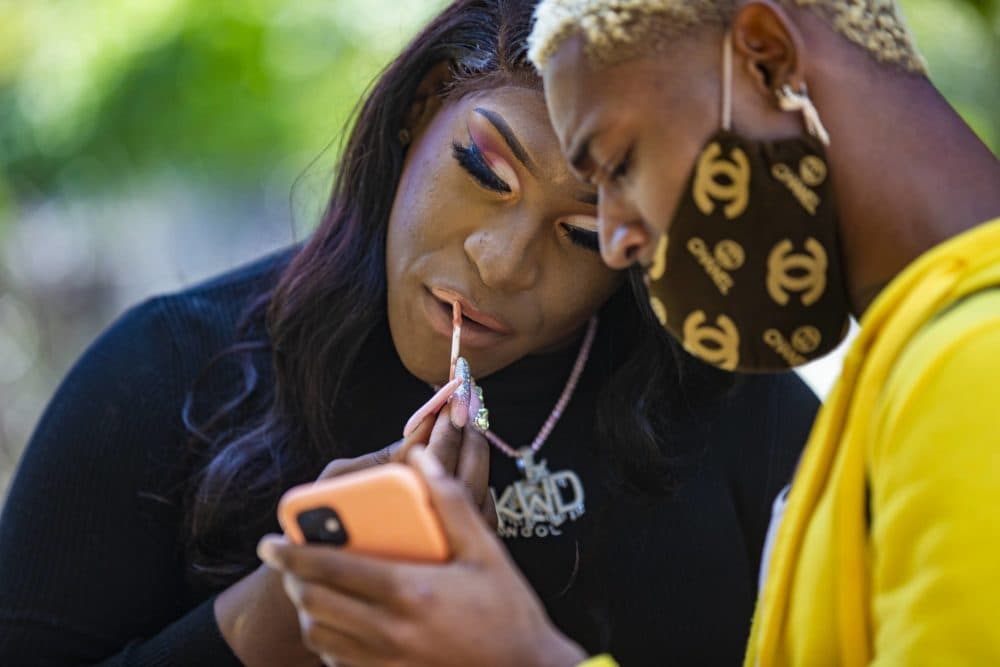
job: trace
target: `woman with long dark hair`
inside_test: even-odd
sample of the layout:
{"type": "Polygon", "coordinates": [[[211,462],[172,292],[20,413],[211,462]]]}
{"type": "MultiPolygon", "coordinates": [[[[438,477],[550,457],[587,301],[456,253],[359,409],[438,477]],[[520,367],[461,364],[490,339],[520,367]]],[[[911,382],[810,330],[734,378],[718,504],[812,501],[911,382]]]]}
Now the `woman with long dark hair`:
{"type": "Polygon", "coordinates": [[[592,651],[607,648],[649,664],[668,654],[738,660],[754,604],[757,566],[771,500],[789,476],[817,406],[814,396],[794,377],[761,376],[736,380],[688,356],[664,334],[646,300],[634,298],[638,273],[607,270],[597,252],[595,191],[571,177],[548,119],[540,82],[525,55],[533,1],[460,0],[438,15],[383,72],[363,102],[343,151],[328,209],[307,242],[178,294],[156,298],[128,312],[91,347],[59,388],[27,448],[0,520],[0,663],[23,665],[316,664],[277,574],[260,564],[255,551],[260,536],[276,530],[275,508],[282,491],[320,476],[381,462],[409,416],[448,377],[449,300],[465,306],[463,353],[483,390],[492,425],[486,434],[437,420],[429,443],[457,442],[443,463],[487,509],[493,501],[502,542],[561,630],[592,651]],[[515,460],[540,475],[562,475],[573,494],[550,499],[541,517],[512,491],[524,477],[515,460]]]}
{"type": "MultiPolygon", "coordinates": [[[[575,174],[598,187],[601,255],[615,269],[641,264],[648,278],[645,295],[665,328],[700,359],[742,373],[788,370],[826,353],[845,336],[850,315],[860,319],[860,328],[832,393],[815,424],[788,492],[776,499],[761,568],[759,600],[743,663],[747,666],[1000,665],[996,610],[1000,587],[1000,434],[996,416],[1000,394],[1000,162],[933,85],[896,0],[541,0],[531,38],[531,57],[542,72],[552,124],[575,174]]],[[[440,667],[489,664],[603,667],[636,662],[631,647],[592,657],[553,628],[456,483],[426,450],[409,456],[425,480],[453,550],[450,562],[432,567],[377,560],[337,550],[315,551],[270,535],[258,548],[263,559],[282,572],[317,652],[356,664],[440,667]],[[455,632],[456,620],[474,616],[477,633],[455,632]],[[378,595],[386,583],[406,581],[403,594],[378,595]],[[414,605],[412,590],[436,593],[414,605]]],[[[738,664],[739,655],[723,663],[714,652],[679,655],[672,651],[656,664],[738,664]]],[[[670,611],[648,623],[673,636],[676,619],[670,611]]]]}

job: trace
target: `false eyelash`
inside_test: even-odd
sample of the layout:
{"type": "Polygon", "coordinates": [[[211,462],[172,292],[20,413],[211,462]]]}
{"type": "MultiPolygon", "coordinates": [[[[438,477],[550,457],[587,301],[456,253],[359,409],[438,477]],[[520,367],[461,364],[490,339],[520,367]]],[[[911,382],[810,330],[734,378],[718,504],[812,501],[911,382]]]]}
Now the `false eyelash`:
{"type": "Polygon", "coordinates": [[[564,233],[571,242],[583,248],[596,252],[600,252],[599,238],[597,233],[579,228],[569,224],[563,223],[562,228],[564,233]]]}
{"type": "Polygon", "coordinates": [[[484,187],[497,193],[511,193],[511,188],[507,183],[498,177],[489,166],[477,145],[470,140],[470,145],[464,146],[455,140],[452,145],[454,157],[460,166],[464,169],[484,187]]]}

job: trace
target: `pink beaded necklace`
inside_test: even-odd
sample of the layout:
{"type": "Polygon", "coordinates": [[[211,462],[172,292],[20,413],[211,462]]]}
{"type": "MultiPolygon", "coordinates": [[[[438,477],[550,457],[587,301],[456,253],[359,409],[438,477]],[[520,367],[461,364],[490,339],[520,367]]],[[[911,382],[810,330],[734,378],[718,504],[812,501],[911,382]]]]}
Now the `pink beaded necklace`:
{"type": "MultiPolygon", "coordinates": [[[[565,409],[572,397],[584,369],[593,345],[598,325],[598,319],[595,315],[589,321],[588,328],[567,382],[557,402],[530,446],[515,449],[491,430],[484,431],[485,437],[497,448],[512,458],[523,459],[528,455],[535,455],[544,444],[561,417],[565,409]]],[[[519,465],[523,462],[519,460],[519,465]]]]}

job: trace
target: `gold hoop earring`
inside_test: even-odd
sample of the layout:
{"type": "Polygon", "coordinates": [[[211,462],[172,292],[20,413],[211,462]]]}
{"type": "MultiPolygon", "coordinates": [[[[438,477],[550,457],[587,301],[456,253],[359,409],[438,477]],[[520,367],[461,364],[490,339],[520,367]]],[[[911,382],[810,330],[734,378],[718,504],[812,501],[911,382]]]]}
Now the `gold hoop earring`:
{"type": "Polygon", "coordinates": [[[800,92],[793,91],[790,85],[786,84],[775,92],[779,107],[784,111],[801,112],[807,131],[825,146],[830,146],[830,137],[821,120],[818,112],[808,95],[807,87],[803,84],[800,92]]]}

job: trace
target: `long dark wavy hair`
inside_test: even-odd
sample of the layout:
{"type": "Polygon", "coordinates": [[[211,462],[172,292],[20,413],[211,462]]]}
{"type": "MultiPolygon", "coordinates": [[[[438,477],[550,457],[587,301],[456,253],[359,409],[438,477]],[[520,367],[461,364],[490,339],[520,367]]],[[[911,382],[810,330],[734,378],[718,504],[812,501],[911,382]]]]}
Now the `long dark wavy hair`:
{"type": "MultiPolygon", "coordinates": [[[[228,584],[257,566],[253,544],[240,543],[235,526],[270,526],[279,494],[291,485],[313,479],[326,463],[344,453],[335,431],[333,408],[362,346],[375,327],[385,325],[386,294],[385,245],[388,221],[406,150],[398,137],[420,82],[433,66],[447,60],[454,76],[444,95],[460,95],[474,89],[540,83],[525,54],[535,0],[456,0],[433,19],[383,71],[360,104],[339,161],[331,196],[318,228],[296,252],[274,285],[257,296],[248,310],[241,329],[242,341],[213,359],[184,404],[184,421],[200,464],[184,495],[184,539],[195,579],[207,585],[228,584]],[[228,376],[230,398],[204,418],[198,417],[197,391],[223,360],[238,373],[228,376]],[[261,367],[274,378],[261,377],[261,367]]],[[[719,374],[678,352],[650,311],[637,273],[630,274],[629,283],[604,307],[604,321],[615,322],[605,354],[627,352],[600,397],[596,440],[607,444],[613,485],[629,493],[661,495],[670,490],[672,423],[705,393],[715,393],[724,382],[719,374]]]]}

